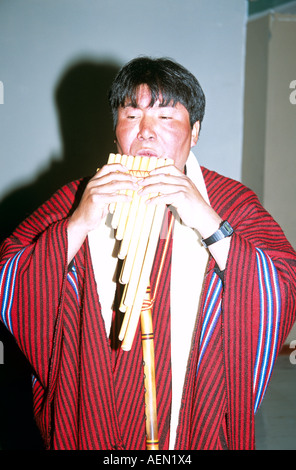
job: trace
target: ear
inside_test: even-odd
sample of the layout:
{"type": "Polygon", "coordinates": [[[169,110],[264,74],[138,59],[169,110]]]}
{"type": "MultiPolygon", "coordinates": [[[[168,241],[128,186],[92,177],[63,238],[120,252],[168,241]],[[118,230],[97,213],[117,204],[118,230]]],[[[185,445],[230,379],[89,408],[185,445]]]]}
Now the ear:
{"type": "Polygon", "coordinates": [[[196,121],[193,126],[192,129],[191,143],[191,147],[193,147],[197,144],[200,128],[200,121],[196,121]]]}

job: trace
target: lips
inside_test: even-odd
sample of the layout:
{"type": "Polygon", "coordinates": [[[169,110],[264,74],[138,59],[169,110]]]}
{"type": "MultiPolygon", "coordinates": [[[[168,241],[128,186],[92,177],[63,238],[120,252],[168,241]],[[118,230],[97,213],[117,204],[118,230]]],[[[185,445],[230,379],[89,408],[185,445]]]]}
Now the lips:
{"type": "Polygon", "coordinates": [[[155,150],[151,149],[141,149],[136,152],[136,155],[142,156],[153,157],[159,157],[158,153],[155,150]]]}

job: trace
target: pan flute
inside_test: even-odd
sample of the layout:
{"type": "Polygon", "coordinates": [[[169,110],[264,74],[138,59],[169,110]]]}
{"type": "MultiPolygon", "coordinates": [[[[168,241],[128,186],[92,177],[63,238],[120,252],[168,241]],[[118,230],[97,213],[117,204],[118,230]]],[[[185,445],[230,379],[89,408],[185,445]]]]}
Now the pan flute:
{"type": "MultiPolygon", "coordinates": [[[[131,349],[143,305],[157,246],[166,206],[165,204],[144,204],[147,198],[139,196],[137,191],[131,191],[131,202],[111,204],[110,211],[112,215],[112,228],[116,230],[115,238],[120,241],[120,248],[118,254],[118,258],[123,260],[122,269],[120,275],[119,282],[124,285],[124,289],[119,309],[124,315],[119,337],[122,349],[126,351],[131,349]]],[[[121,163],[134,175],[142,178],[148,175],[151,170],[175,163],[172,159],[123,155],[113,153],[109,155],[108,164],[115,163],[121,163]]]]}

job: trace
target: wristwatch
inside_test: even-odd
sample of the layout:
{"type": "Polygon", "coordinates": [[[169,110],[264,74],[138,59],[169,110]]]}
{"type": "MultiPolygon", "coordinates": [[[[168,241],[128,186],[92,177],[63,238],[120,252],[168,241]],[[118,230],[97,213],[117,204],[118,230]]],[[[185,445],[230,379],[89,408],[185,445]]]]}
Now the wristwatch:
{"type": "Polygon", "coordinates": [[[202,244],[207,248],[208,247],[214,243],[220,240],[230,236],[232,235],[234,231],[233,229],[227,220],[221,222],[219,229],[213,234],[209,237],[201,240],[202,244]]]}

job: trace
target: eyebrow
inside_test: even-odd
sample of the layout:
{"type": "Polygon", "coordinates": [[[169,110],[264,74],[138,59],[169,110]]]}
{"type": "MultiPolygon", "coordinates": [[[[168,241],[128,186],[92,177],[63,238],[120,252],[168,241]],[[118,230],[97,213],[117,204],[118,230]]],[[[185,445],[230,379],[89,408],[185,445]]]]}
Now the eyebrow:
{"type": "Polygon", "coordinates": [[[125,104],[121,106],[124,108],[130,108],[128,107],[138,108],[138,107],[137,103],[135,106],[132,102],[127,102],[129,103],[125,103],[125,104]]]}
{"type": "MultiPolygon", "coordinates": [[[[149,107],[151,107],[155,106],[155,105],[160,108],[167,107],[175,108],[177,103],[178,102],[174,103],[160,102],[156,105],[156,103],[154,102],[151,106],[151,102],[149,105],[149,107]]],[[[137,102],[129,101],[122,105],[122,108],[126,109],[127,108],[131,108],[138,109],[140,108],[137,102]]]]}

